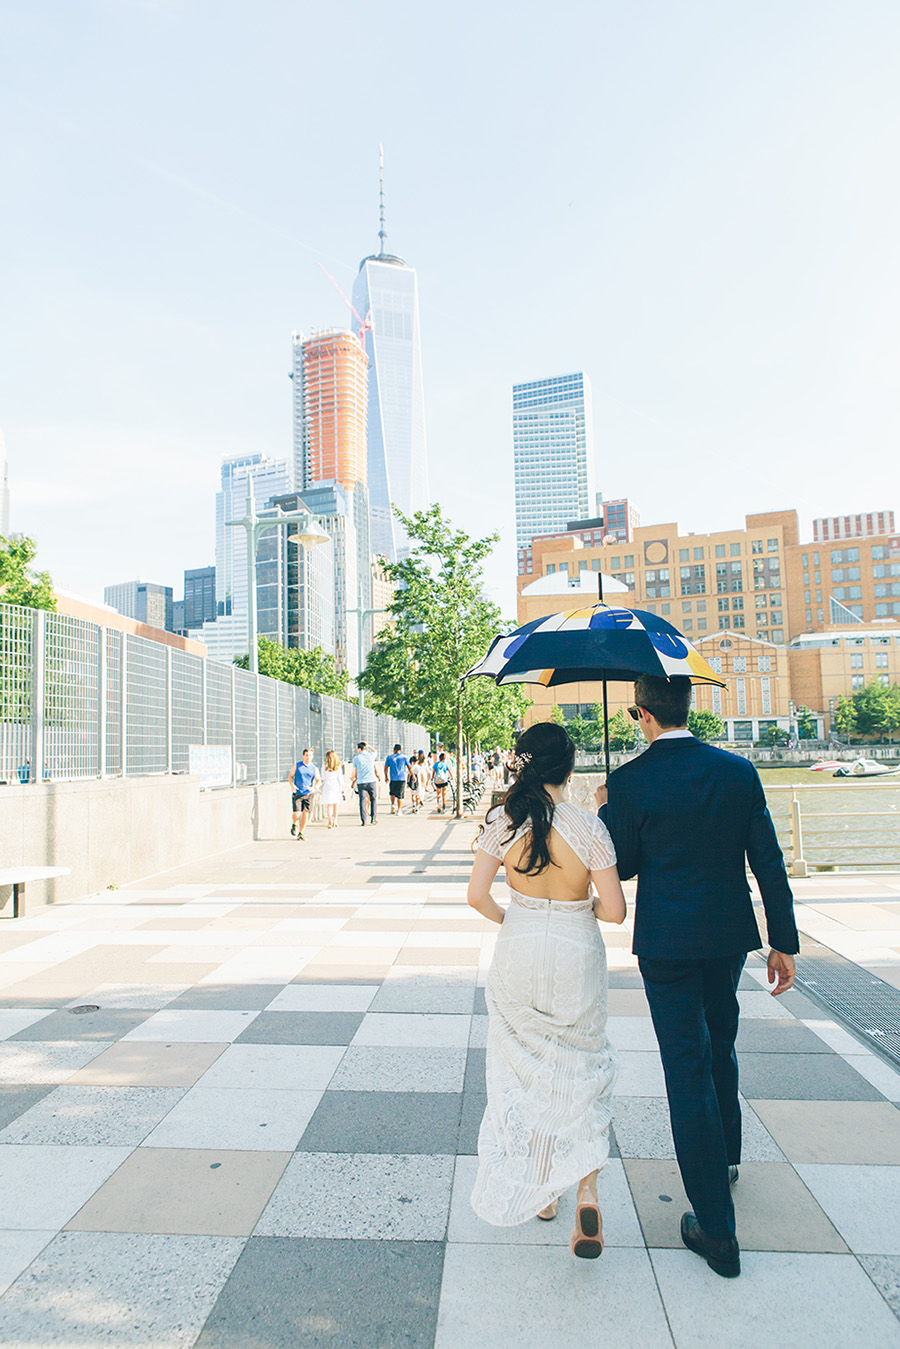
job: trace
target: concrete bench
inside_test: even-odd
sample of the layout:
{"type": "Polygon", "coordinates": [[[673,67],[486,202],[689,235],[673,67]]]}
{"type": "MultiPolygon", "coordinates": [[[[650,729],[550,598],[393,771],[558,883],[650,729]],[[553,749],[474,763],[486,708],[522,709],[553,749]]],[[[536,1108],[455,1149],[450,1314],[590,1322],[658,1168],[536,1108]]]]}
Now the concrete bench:
{"type": "Polygon", "coordinates": [[[54,878],[70,874],[70,869],[65,867],[20,866],[16,867],[0,868],[0,886],[13,885],[13,918],[24,916],[25,906],[25,886],[27,882],[54,878]]]}

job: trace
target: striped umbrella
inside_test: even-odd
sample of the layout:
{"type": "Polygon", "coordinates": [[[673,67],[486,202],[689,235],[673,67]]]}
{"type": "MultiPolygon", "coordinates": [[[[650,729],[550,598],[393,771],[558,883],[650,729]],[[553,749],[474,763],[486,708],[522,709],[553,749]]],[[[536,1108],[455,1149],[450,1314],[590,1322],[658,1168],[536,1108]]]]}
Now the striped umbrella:
{"type": "Polygon", "coordinates": [[[548,687],[579,682],[602,681],[604,686],[604,735],[608,773],[609,763],[606,681],[633,681],[642,673],[665,677],[686,676],[694,683],[707,683],[725,687],[725,683],[679,629],[648,611],[598,603],[537,619],[506,635],[495,638],[485,656],[463,676],[464,680],[480,676],[492,678],[497,684],[532,683],[548,687]]]}

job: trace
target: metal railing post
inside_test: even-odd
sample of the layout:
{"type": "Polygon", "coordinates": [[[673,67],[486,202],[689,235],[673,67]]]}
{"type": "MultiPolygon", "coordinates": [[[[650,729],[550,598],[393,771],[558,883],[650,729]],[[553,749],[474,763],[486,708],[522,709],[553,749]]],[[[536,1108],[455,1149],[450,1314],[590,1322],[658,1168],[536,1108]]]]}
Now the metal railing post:
{"type": "Polygon", "coordinates": [[[230,668],[231,674],[231,738],[232,760],[232,787],[236,787],[237,783],[236,738],[236,708],[235,704],[236,684],[236,668],[233,663],[230,668]]]}
{"type": "Polygon", "coordinates": [[[35,609],[33,615],[32,666],[32,732],[31,781],[43,783],[44,749],[46,633],[47,615],[45,610],[35,609]]]}
{"type": "Polygon", "coordinates": [[[120,709],[121,729],[120,733],[121,755],[121,774],[123,778],[127,777],[127,702],[128,680],[128,634],[122,631],[121,668],[121,690],[120,709]]]}
{"type": "Polygon", "coordinates": [[[107,745],[106,722],[107,684],[107,668],[106,629],[101,626],[99,630],[98,653],[98,697],[97,701],[98,713],[97,729],[98,733],[98,762],[99,778],[107,778],[107,745]]]}
{"type": "Polygon", "coordinates": [[[260,751],[261,727],[260,720],[260,680],[261,676],[257,673],[254,677],[255,681],[255,722],[256,726],[255,745],[255,783],[259,785],[260,781],[261,756],[260,751]]]}
{"type": "Polygon", "coordinates": [[[201,658],[200,664],[201,678],[201,704],[202,726],[202,741],[203,745],[208,745],[208,715],[207,704],[208,694],[207,671],[207,663],[206,658],[201,658]]]}
{"type": "Polygon", "coordinates": [[[802,824],[800,803],[795,791],[792,795],[790,806],[790,825],[792,856],[791,873],[792,877],[803,878],[808,874],[807,864],[803,855],[802,824]]]}
{"type": "Polygon", "coordinates": [[[167,645],[165,649],[166,653],[166,774],[171,776],[173,759],[172,752],[173,743],[172,708],[172,648],[167,645]]]}

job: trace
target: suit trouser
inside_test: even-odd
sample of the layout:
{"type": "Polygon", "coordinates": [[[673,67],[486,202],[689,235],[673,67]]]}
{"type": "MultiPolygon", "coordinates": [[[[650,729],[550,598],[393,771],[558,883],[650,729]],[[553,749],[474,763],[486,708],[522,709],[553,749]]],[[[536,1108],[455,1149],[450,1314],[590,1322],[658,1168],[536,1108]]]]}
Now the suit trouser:
{"type": "Polygon", "coordinates": [[[372,782],[358,783],[359,814],[362,823],[366,824],[365,806],[368,801],[370,821],[374,821],[376,817],[376,784],[372,782]]]}
{"type": "Polygon", "coordinates": [[[741,1162],[741,1114],[738,1096],[738,1066],[734,1047],[739,1017],[737,986],[747,956],[741,955],[689,962],[638,958],[663,1063],[676,1155],[687,1195],[703,1231],[712,1238],[725,1239],[735,1236],[735,1219],[728,1179],[728,1165],[741,1162]]]}

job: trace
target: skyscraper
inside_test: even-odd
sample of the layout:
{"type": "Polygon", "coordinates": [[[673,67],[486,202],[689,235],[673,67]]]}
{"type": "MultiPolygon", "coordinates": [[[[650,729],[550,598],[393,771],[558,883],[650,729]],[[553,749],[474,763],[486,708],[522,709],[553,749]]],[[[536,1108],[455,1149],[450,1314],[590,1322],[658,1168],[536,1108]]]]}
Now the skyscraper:
{"type": "Polygon", "coordinates": [[[216,600],[216,570],[214,566],[184,570],[184,619],[183,626],[187,629],[200,627],[205,621],[215,619],[217,613],[216,600]]]}
{"type": "Polygon", "coordinates": [[[420,331],[416,272],[403,259],[385,251],[384,192],[381,174],[379,252],[363,259],[352,291],[353,305],[362,322],[369,365],[368,384],[368,478],[372,551],[393,561],[407,549],[407,539],[391,508],[394,503],[407,515],[428,506],[429,496],[420,331]]]}
{"type": "MultiPolygon", "coordinates": [[[[296,539],[296,525],[286,525],[261,533],[257,556],[257,606],[258,632],[285,647],[308,649],[318,646],[330,654],[335,653],[335,600],[334,547],[330,539],[306,550],[296,539]]],[[[304,509],[304,502],[295,492],[276,498],[271,502],[272,510],[261,512],[261,516],[275,515],[275,507],[289,513],[304,509]]]]}
{"type": "Polygon", "coordinates": [[[229,527],[228,522],[242,518],[245,513],[248,477],[252,479],[257,510],[263,510],[272,498],[289,492],[293,486],[290,466],[286,460],[276,460],[259,453],[223,459],[221,470],[221,485],[216,497],[216,595],[218,615],[247,614],[247,567],[246,530],[229,527]]]}
{"type": "Polygon", "coordinates": [[[293,333],[294,420],[295,482],[298,490],[320,483],[335,483],[344,488],[353,488],[367,482],[367,429],[368,361],[361,344],[350,331],[330,330],[305,339],[298,333],[293,333]]]}
{"type": "Polygon", "coordinates": [[[591,393],[589,380],[582,372],[513,385],[513,438],[517,548],[527,548],[534,536],[564,532],[568,521],[588,517],[595,501],[591,393]]]}
{"type": "Polygon", "coordinates": [[[138,580],[104,587],[104,602],[120,613],[156,628],[173,631],[173,589],[159,584],[142,582],[138,580]]]}

